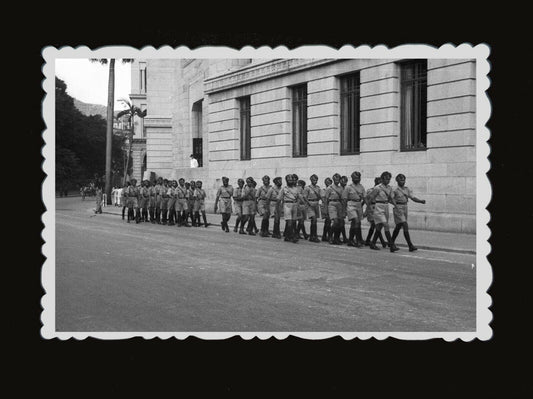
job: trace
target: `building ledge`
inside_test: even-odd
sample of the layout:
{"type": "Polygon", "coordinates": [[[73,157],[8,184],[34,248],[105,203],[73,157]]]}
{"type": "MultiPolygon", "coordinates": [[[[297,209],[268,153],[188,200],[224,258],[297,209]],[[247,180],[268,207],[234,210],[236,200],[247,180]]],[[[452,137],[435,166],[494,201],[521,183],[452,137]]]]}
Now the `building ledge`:
{"type": "Polygon", "coordinates": [[[277,59],[255,64],[251,64],[237,70],[206,78],[204,84],[204,92],[209,94],[260,81],[314,67],[338,61],[337,59],[277,59]]]}
{"type": "Polygon", "coordinates": [[[130,99],[138,99],[143,100],[141,99],[146,99],[147,97],[146,93],[131,93],[133,94],[129,94],[130,99]]]}

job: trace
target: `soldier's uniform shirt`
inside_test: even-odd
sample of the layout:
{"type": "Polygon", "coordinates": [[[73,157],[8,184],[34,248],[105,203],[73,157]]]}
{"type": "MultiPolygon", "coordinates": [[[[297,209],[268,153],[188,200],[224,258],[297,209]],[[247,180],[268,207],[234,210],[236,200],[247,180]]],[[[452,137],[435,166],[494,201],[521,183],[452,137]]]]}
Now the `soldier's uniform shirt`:
{"type": "Polygon", "coordinates": [[[270,185],[266,186],[262,185],[257,191],[256,193],[257,203],[257,209],[260,216],[262,216],[270,213],[267,194],[270,189],[272,186],[270,185]]]}
{"type": "Polygon", "coordinates": [[[269,188],[269,189],[266,195],[267,200],[268,198],[269,204],[269,213],[275,218],[279,219],[281,216],[282,211],[280,207],[280,203],[278,200],[278,196],[281,189],[281,187],[278,188],[278,186],[274,185],[269,188]]]}
{"type": "Polygon", "coordinates": [[[164,186],[160,184],[156,184],[154,187],[155,197],[155,207],[157,208],[161,208],[162,198],[162,192],[164,188],[164,186]]]}
{"type": "Polygon", "coordinates": [[[189,188],[187,191],[187,199],[189,210],[193,210],[194,208],[194,203],[195,201],[194,194],[195,196],[194,191],[196,189],[189,188]]]}
{"type": "Polygon", "coordinates": [[[256,189],[252,187],[248,187],[247,185],[243,187],[242,197],[243,197],[242,207],[242,211],[244,215],[254,215],[255,213],[255,199],[256,189]]]}
{"type": "Polygon", "coordinates": [[[374,189],[374,186],[366,191],[366,199],[365,197],[366,203],[366,207],[367,221],[370,223],[374,222],[373,213],[374,215],[375,205],[375,200],[371,200],[370,197],[374,189]]]}
{"type": "Polygon", "coordinates": [[[156,206],[156,193],[155,186],[151,186],[148,188],[149,192],[149,196],[148,207],[152,208],[156,206]]]}
{"type": "Polygon", "coordinates": [[[150,196],[150,190],[148,187],[142,186],[139,189],[139,208],[143,208],[141,209],[147,208],[149,202],[150,196]]]}
{"type": "Polygon", "coordinates": [[[219,209],[220,213],[232,213],[231,198],[233,195],[233,188],[229,183],[227,187],[223,186],[220,187],[217,192],[217,196],[219,197],[219,209]]]}
{"type": "Polygon", "coordinates": [[[358,222],[362,221],[363,215],[362,205],[366,194],[364,187],[360,184],[355,184],[351,183],[350,185],[347,185],[342,194],[342,199],[346,201],[346,211],[348,220],[354,219],[358,222]]]}
{"type": "Polygon", "coordinates": [[[316,218],[316,219],[320,218],[320,208],[319,204],[322,194],[322,189],[318,186],[309,185],[304,188],[303,194],[304,198],[306,198],[309,203],[307,210],[307,216],[310,218],[316,218]]]}
{"type": "Polygon", "coordinates": [[[243,194],[243,188],[242,188],[238,186],[234,189],[233,201],[234,199],[235,214],[239,216],[243,215],[242,205],[243,201],[242,192],[243,194]]]}
{"type": "Polygon", "coordinates": [[[329,213],[326,204],[325,196],[326,194],[327,187],[323,189],[321,189],[320,195],[322,203],[321,202],[320,209],[322,216],[323,219],[329,219],[329,213]]]}
{"type": "Polygon", "coordinates": [[[176,188],[170,185],[167,191],[167,195],[169,196],[168,203],[168,209],[172,211],[175,210],[176,194],[176,188]]]}
{"type": "Polygon", "coordinates": [[[138,206],[138,188],[131,185],[126,189],[127,203],[128,208],[137,208],[138,206]]]}
{"type": "Polygon", "coordinates": [[[175,209],[178,212],[187,211],[188,209],[187,195],[188,195],[186,187],[178,185],[178,187],[176,187],[175,194],[176,194],[175,209]]]}
{"type": "Polygon", "coordinates": [[[342,198],[342,194],[344,190],[340,185],[336,186],[335,184],[331,184],[326,190],[325,196],[328,206],[328,213],[330,218],[333,219],[340,218],[344,218],[343,213],[343,208],[341,200],[342,198]]]}
{"type": "Polygon", "coordinates": [[[205,202],[206,194],[205,190],[199,188],[195,188],[193,196],[194,197],[194,201],[193,210],[196,212],[201,211],[205,211],[205,202]]]}
{"type": "Polygon", "coordinates": [[[373,188],[378,192],[375,198],[375,204],[373,218],[376,224],[382,223],[383,224],[388,224],[389,216],[389,200],[392,196],[392,187],[389,185],[386,186],[382,183],[373,188]]]}
{"type": "Polygon", "coordinates": [[[298,202],[301,195],[297,187],[292,187],[284,186],[279,192],[278,197],[278,201],[282,201],[283,203],[284,216],[285,220],[296,220],[298,211],[298,202]]]}
{"type": "Polygon", "coordinates": [[[169,187],[163,185],[161,189],[161,208],[162,210],[166,210],[168,209],[169,195],[168,196],[169,187]]]}
{"type": "Polygon", "coordinates": [[[300,220],[300,219],[305,220],[307,219],[307,207],[305,201],[303,200],[303,196],[304,188],[298,185],[297,187],[300,195],[300,197],[298,200],[297,215],[297,219],[300,220]]]}
{"type": "Polygon", "coordinates": [[[393,189],[392,196],[396,203],[396,207],[393,210],[394,220],[396,224],[407,222],[408,214],[408,205],[407,207],[408,200],[413,198],[412,190],[405,186],[401,187],[398,186],[393,189]]]}

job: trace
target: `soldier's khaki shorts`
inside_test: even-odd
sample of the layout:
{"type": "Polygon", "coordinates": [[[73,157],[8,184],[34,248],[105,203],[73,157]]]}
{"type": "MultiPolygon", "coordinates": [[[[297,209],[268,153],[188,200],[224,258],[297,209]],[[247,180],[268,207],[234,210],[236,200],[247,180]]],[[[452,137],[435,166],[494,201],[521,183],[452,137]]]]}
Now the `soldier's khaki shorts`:
{"type": "Polygon", "coordinates": [[[344,218],[343,213],[342,205],[341,202],[329,202],[328,205],[328,212],[329,216],[331,219],[335,219],[339,218],[340,219],[344,218]]]}
{"type": "Polygon", "coordinates": [[[138,201],[137,197],[128,197],[126,203],[128,208],[138,208],[138,201]]]}
{"type": "Polygon", "coordinates": [[[277,201],[272,201],[271,199],[270,204],[270,215],[274,217],[275,218],[279,218],[280,216],[279,202],[277,201]]]}
{"type": "Polygon", "coordinates": [[[306,220],[307,218],[307,212],[306,205],[302,204],[298,204],[297,217],[298,220],[306,220]]]}
{"type": "Polygon", "coordinates": [[[255,201],[251,200],[244,200],[242,203],[242,209],[243,215],[254,215],[255,213],[255,201]]]}
{"type": "Polygon", "coordinates": [[[193,208],[194,212],[205,211],[205,200],[203,199],[201,200],[195,200],[193,206],[193,208]]]}
{"type": "Polygon", "coordinates": [[[329,213],[327,207],[323,204],[321,204],[320,208],[321,214],[323,219],[329,219],[329,213]]]}
{"type": "Polygon", "coordinates": [[[318,201],[309,201],[309,206],[307,209],[307,217],[310,219],[314,219],[312,218],[319,219],[320,217],[320,207],[318,201]]]}
{"type": "Polygon", "coordinates": [[[359,223],[362,219],[363,217],[362,202],[348,201],[347,208],[347,216],[348,220],[350,220],[355,219],[359,223]]]}
{"type": "Polygon", "coordinates": [[[161,209],[163,210],[167,210],[168,208],[169,198],[162,198],[161,201],[161,209]]]}
{"type": "Polygon", "coordinates": [[[287,220],[297,220],[298,207],[298,203],[289,203],[285,202],[283,207],[284,209],[284,219],[287,220]]]}
{"type": "Polygon", "coordinates": [[[168,201],[168,209],[171,210],[175,210],[175,206],[176,198],[170,198],[168,201]]]}
{"type": "Polygon", "coordinates": [[[373,223],[374,221],[373,215],[374,213],[375,208],[375,204],[370,204],[372,205],[367,206],[366,210],[367,216],[367,220],[369,223],[373,223]]]}
{"type": "Polygon", "coordinates": [[[175,210],[178,212],[186,211],[188,210],[188,206],[187,201],[185,198],[178,198],[175,203],[175,210]]]}
{"type": "Polygon", "coordinates": [[[143,209],[147,207],[148,206],[149,198],[140,197],[138,201],[139,207],[139,208],[143,208],[143,209]]]}
{"type": "Polygon", "coordinates": [[[157,195],[155,199],[155,207],[157,208],[161,208],[161,203],[162,199],[160,195],[157,195]]]}
{"type": "Polygon", "coordinates": [[[257,210],[260,216],[268,216],[270,212],[270,209],[268,205],[267,207],[267,201],[265,200],[259,200],[258,204],[257,205],[257,210]]]}
{"type": "Polygon", "coordinates": [[[219,212],[222,213],[230,213],[230,215],[232,211],[231,200],[230,198],[220,198],[219,203],[219,212]]]}
{"type": "Polygon", "coordinates": [[[155,196],[151,196],[149,197],[148,206],[150,208],[152,208],[156,206],[156,201],[155,196]]]}
{"type": "Polygon", "coordinates": [[[397,204],[397,205],[394,209],[393,207],[393,212],[395,224],[397,224],[407,222],[407,218],[408,212],[407,204],[397,204]]]}
{"type": "Polygon", "coordinates": [[[388,225],[389,215],[389,204],[387,203],[376,203],[375,206],[373,216],[374,222],[377,224],[381,223],[387,225],[388,225]]]}
{"type": "Polygon", "coordinates": [[[243,215],[242,202],[243,201],[234,201],[235,215],[240,216],[242,216],[243,215]]]}

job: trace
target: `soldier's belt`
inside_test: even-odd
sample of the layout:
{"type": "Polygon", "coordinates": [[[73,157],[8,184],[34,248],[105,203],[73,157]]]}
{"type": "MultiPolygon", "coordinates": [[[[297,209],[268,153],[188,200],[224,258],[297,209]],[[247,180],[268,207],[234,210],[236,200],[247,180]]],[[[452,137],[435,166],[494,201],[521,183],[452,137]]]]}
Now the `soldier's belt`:
{"type": "Polygon", "coordinates": [[[320,200],[308,200],[309,204],[310,203],[318,202],[320,200]]]}
{"type": "Polygon", "coordinates": [[[340,200],[332,199],[327,202],[340,202],[340,200]]]}
{"type": "Polygon", "coordinates": [[[357,199],[359,200],[348,200],[348,202],[361,202],[361,199],[357,199]]]}
{"type": "Polygon", "coordinates": [[[408,203],[406,202],[396,202],[397,205],[405,205],[408,203]]]}
{"type": "Polygon", "coordinates": [[[377,201],[374,203],[386,204],[389,202],[387,201],[377,201]]]}
{"type": "Polygon", "coordinates": [[[297,201],[290,200],[286,200],[283,202],[288,203],[294,203],[297,201]]]}
{"type": "Polygon", "coordinates": [[[241,202],[245,200],[241,199],[235,199],[234,197],[234,201],[237,202],[241,202]]]}

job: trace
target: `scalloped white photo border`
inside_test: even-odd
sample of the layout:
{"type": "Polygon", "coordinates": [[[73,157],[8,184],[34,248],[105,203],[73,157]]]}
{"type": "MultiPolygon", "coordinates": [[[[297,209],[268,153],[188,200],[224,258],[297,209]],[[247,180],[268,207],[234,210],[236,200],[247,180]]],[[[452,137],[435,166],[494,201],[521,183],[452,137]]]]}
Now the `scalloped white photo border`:
{"type": "Polygon", "coordinates": [[[487,292],[492,282],[492,270],[487,258],[491,248],[488,242],[491,233],[487,225],[491,216],[486,209],[491,199],[492,191],[487,175],[490,165],[488,158],[490,151],[488,143],[490,132],[486,125],[491,113],[491,104],[486,92],[490,85],[488,76],[490,69],[489,57],[490,49],[488,45],[463,43],[459,45],[447,44],[437,47],[421,44],[406,44],[391,48],[381,45],[373,47],[366,45],[357,46],[345,45],[338,49],[326,46],[303,46],[290,50],[284,46],[272,48],[264,46],[257,48],[246,46],[239,50],[228,47],[201,47],[193,49],[183,46],[175,48],[164,46],[157,49],[149,45],[141,49],[125,46],[111,46],[101,47],[93,50],[86,46],[73,47],[45,47],[42,51],[44,62],[42,69],[44,76],[42,86],[46,94],[42,103],[42,114],[46,127],[43,133],[45,144],[42,150],[44,161],[42,167],[46,175],[42,185],[42,195],[46,210],[41,217],[44,227],[42,235],[44,241],[42,252],[46,258],[41,271],[42,283],[45,293],[40,301],[43,309],[41,316],[42,325],[41,334],[44,339],[58,338],[62,340],[73,338],[80,339],[91,337],[102,339],[123,339],[135,337],[168,339],[172,337],[183,339],[193,336],[203,339],[223,339],[239,336],[246,340],[256,337],[263,339],[271,338],[282,339],[292,336],[308,339],[324,339],[337,336],[347,339],[358,338],[364,340],[371,338],[382,340],[390,337],[408,340],[422,340],[440,338],[449,341],[460,339],[467,342],[477,338],[483,341],[492,338],[491,313],[492,298],[487,292]],[[157,58],[161,59],[182,58],[365,58],[398,58],[467,58],[476,60],[476,294],[476,330],[469,332],[318,332],[107,332],[58,332],[55,328],[55,263],[56,259],[55,222],[55,61],[59,58],[157,58]]]}

